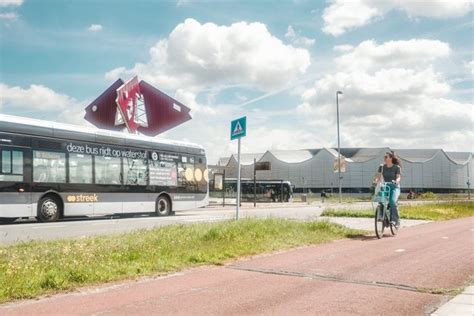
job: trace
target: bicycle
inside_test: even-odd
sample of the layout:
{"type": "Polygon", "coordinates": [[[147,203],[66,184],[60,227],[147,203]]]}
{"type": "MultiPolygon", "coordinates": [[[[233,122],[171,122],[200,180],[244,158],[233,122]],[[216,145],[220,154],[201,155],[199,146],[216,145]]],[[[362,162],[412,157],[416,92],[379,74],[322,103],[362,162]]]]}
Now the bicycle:
{"type": "Polygon", "coordinates": [[[394,187],[393,183],[384,182],[381,186],[379,191],[374,194],[372,201],[378,203],[376,208],[374,217],[375,221],[375,232],[378,239],[382,239],[384,231],[385,227],[390,227],[391,232],[394,237],[397,233],[398,229],[395,224],[391,223],[390,205],[389,200],[391,191],[394,187]]]}

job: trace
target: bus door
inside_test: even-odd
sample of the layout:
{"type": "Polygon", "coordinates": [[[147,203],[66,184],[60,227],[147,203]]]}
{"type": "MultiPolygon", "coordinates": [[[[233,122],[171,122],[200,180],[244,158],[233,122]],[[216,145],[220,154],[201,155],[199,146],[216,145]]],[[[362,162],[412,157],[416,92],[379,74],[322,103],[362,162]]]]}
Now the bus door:
{"type": "Polygon", "coordinates": [[[95,156],[95,182],[102,191],[99,196],[99,200],[93,204],[94,210],[94,214],[96,215],[119,214],[123,212],[123,204],[127,200],[127,196],[123,182],[123,176],[121,164],[121,158],[112,157],[95,156]]]}
{"type": "Polygon", "coordinates": [[[23,148],[10,146],[0,145],[0,217],[20,217],[35,216],[37,211],[32,208],[31,193],[31,150],[23,148]]]}

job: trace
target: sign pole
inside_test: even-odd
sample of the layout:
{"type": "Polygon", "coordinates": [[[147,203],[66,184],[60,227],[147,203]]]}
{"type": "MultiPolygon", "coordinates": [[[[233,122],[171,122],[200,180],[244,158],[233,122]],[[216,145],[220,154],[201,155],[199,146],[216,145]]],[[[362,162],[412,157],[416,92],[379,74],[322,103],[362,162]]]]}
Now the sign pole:
{"type": "Polygon", "coordinates": [[[225,207],[225,195],[226,191],[225,184],[225,167],[224,169],[223,174],[223,178],[222,182],[223,180],[222,186],[223,190],[222,199],[223,207],[225,207]]]}
{"type": "Polygon", "coordinates": [[[246,137],[246,118],[245,116],[238,119],[231,121],[230,140],[238,139],[238,156],[237,161],[238,165],[237,170],[237,182],[236,215],[236,220],[240,219],[239,218],[239,214],[241,195],[241,165],[240,161],[241,157],[241,137],[246,137]]]}
{"type": "Polygon", "coordinates": [[[239,220],[239,213],[240,204],[241,184],[241,166],[240,162],[241,152],[241,138],[238,138],[238,160],[237,179],[237,196],[236,215],[236,220],[239,220]]]}

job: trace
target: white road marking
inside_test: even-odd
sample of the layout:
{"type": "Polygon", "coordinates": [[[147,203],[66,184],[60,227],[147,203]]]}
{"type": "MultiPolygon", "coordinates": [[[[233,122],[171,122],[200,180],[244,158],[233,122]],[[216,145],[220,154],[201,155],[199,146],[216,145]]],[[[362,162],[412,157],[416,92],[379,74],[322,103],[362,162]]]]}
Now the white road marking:
{"type": "Polygon", "coordinates": [[[42,229],[57,228],[66,227],[66,225],[43,225],[39,226],[31,227],[33,229],[42,229]]]}
{"type": "Polygon", "coordinates": [[[443,236],[442,239],[449,239],[449,237],[445,236],[443,236]]]}
{"type": "Polygon", "coordinates": [[[185,222],[199,222],[214,221],[218,221],[223,219],[227,219],[225,218],[209,218],[205,219],[187,219],[182,221],[185,222]]]}
{"type": "Polygon", "coordinates": [[[405,249],[398,249],[396,250],[394,251],[396,252],[405,252],[405,249]]]}

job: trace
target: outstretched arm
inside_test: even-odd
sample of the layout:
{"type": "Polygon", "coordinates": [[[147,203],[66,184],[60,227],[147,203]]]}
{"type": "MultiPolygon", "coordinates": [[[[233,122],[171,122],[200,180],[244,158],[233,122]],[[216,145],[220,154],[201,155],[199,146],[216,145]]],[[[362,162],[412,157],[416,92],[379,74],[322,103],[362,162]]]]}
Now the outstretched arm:
{"type": "Polygon", "coordinates": [[[401,169],[402,168],[398,167],[398,170],[397,170],[395,182],[397,186],[400,186],[401,176],[401,169]]]}
{"type": "Polygon", "coordinates": [[[397,186],[400,186],[401,176],[402,175],[398,174],[397,173],[395,182],[397,186]]]}

